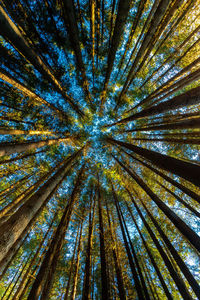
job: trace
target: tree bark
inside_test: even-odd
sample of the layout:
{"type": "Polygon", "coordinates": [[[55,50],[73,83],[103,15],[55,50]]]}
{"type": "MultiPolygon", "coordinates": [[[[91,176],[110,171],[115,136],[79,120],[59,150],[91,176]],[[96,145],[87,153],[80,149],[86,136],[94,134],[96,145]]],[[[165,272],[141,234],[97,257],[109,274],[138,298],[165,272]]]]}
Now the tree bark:
{"type": "Polygon", "coordinates": [[[82,300],[89,300],[90,298],[91,279],[91,258],[92,246],[93,230],[94,226],[95,208],[95,200],[96,195],[93,196],[93,188],[91,191],[91,198],[90,196],[91,205],[89,217],[89,225],[88,236],[87,247],[86,258],[84,276],[83,291],[82,296],[82,300]],[[92,204],[93,202],[93,206],[92,208],[92,204]]]}
{"type": "Polygon", "coordinates": [[[27,269],[21,281],[19,286],[18,286],[17,290],[14,295],[14,299],[18,299],[22,294],[23,289],[25,285],[26,280],[28,277],[28,275],[37,259],[41,249],[44,243],[52,228],[54,222],[57,216],[57,211],[54,215],[50,224],[47,231],[46,232],[38,246],[38,247],[27,269]]]}
{"type": "Polygon", "coordinates": [[[153,256],[151,252],[149,247],[148,246],[146,241],[143,236],[135,219],[130,208],[127,203],[126,203],[128,210],[129,211],[133,221],[141,238],[148,255],[157,274],[162,286],[165,293],[168,299],[172,300],[173,298],[171,294],[168,289],[168,288],[158,266],[157,267],[156,261],[153,256]]]}
{"type": "Polygon", "coordinates": [[[190,243],[196,248],[199,253],[200,251],[200,238],[184,221],[180,218],[162,201],[160,199],[147,185],[137,174],[129,169],[116,158],[115,159],[122,167],[136,182],[146,193],[156,204],[160,209],[168,218],[174,225],[190,243]]]}
{"type": "Polygon", "coordinates": [[[79,39],[79,35],[74,6],[73,0],[63,0],[61,1],[62,7],[62,13],[66,28],[69,35],[70,42],[74,51],[76,59],[78,69],[80,70],[82,76],[83,84],[83,89],[85,92],[87,101],[88,101],[90,105],[92,101],[91,96],[89,90],[89,86],[88,81],[86,75],[84,63],[83,63],[81,51],[79,39]]]}
{"type": "Polygon", "coordinates": [[[100,190],[99,181],[98,184],[98,196],[97,194],[98,200],[99,219],[99,231],[100,247],[100,251],[101,269],[101,286],[102,300],[106,300],[110,299],[109,290],[108,269],[107,271],[107,267],[108,268],[106,259],[105,244],[103,220],[102,212],[102,208],[101,203],[102,199],[100,194],[100,190]]]}
{"type": "Polygon", "coordinates": [[[168,257],[163,249],[155,235],[143,216],[138,206],[132,196],[131,199],[136,209],[144,224],[152,239],[162,258],[164,262],[178,289],[184,300],[185,299],[190,299],[192,300],[192,298],[187,289],[184,282],[174,268],[168,257]]]}
{"type": "Polygon", "coordinates": [[[38,299],[42,291],[41,300],[49,299],[49,295],[54,275],[55,270],[59,256],[61,250],[63,245],[65,233],[68,227],[70,220],[74,203],[75,202],[77,193],[81,183],[81,179],[83,171],[82,167],[77,177],[76,182],[69,201],[65,209],[60,222],[55,233],[48,250],[45,255],[44,259],[42,263],[39,271],[30,292],[27,299],[29,300],[34,299],[38,299]]]}
{"type": "Polygon", "coordinates": [[[68,279],[65,291],[64,300],[68,300],[69,291],[71,280],[73,270],[75,257],[76,250],[78,241],[78,237],[79,237],[77,233],[76,238],[76,239],[74,247],[73,255],[72,255],[70,268],[68,274],[68,279]]]}
{"type": "Polygon", "coordinates": [[[19,208],[5,223],[0,226],[0,261],[2,261],[11,247],[20,236],[24,230],[28,225],[34,217],[34,216],[39,210],[51,194],[53,192],[57,189],[60,183],[65,177],[71,165],[76,158],[81,154],[82,150],[81,149],[64,162],[62,166],[57,170],[55,174],[48,179],[46,183],[41,186],[37,192],[30,197],[26,203],[19,208]]]}
{"type": "Polygon", "coordinates": [[[110,77],[113,67],[116,54],[118,48],[123,34],[123,32],[126,22],[130,8],[131,1],[129,0],[120,0],[118,6],[118,10],[115,24],[114,31],[112,37],[111,44],[108,55],[106,75],[105,77],[104,86],[101,98],[101,110],[105,101],[107,89],[110,77]]]}
{"type": "Polygon", "coordinates": [[[0,7],[0,20],[1,34],[8,42],[12,44],[17,51],[29,62],[49,81],[50,81],[55,88],[72,107],[80,116],[83,116],[83,113],[79,108],[74,102],[72,98],[68,96],[58,81],[54,76],[49,69],[38,55],[31,48],[26,41],[17,27],[12,21],[6,13],[3,8],[1,4],[0,7]]]}
{"type": "MultiPolygon", "coordinates": [[[[198,283],[190,271],[185,263],[180,256],[178,252],[174,247],[170,241],[167,236],[161,228],[154,216],[151,213],[141,198],[140,201],[142,204],[148,215],[158,231],[160,235],[164,241],[172,256],[176,262],[182,272],[192,288],[198,299],[199,297],[200,299],[200,287],[198,283]]],[[[132,198],[130,194],[129,196],[132,198]]]]}
{"type": "Polygon", "coordinates": [[[70,299],[73,300],[75,300],[77,287],[78,277],[79,266],[80,256],[82,241],[82,232],[83,226],[83,222],[82,220],[81,225],[79,237],[79,241],[77,251],[76,263],[75,268],[74,274],[73,283],[70,299]]]}
{"type": "Polygon", "coordinates": [[[137,291],[138,299],[144,300],[145,298],[143,294],[143,289],[140,282],[137,272],[136,267],[133,261],[132,255],[129,247],[122,221],[121,216],[119,209],[119,205],[118,201],[114,188],[112,188],[113,192],[113,197],[117,211],[119,221],[122,234],[128,258],[130,266],[134,281],[136,290],[137,291]]]}
{"type": "Polygon", "coordinates": [[[119,295],[120,300],[125,300],[127,299],[126,294],[124,283],[123,276],[119,260],[118,255],[116,249],[116,243],[114,239],[113,233],[113,229],[111,223],[109,210],[107,200],[106,201],[106,206],[108,221],[110,234],[112,243],[113,243],[112,250],[115,267],[117,280],[119,295]]]}
{"type": "Polygon", "coordinates": [[[0,144],[0,156],[9,155],[13,154],[14,153],[18,153],[26,151],[28,151],[50,145],[59,144],[57,143],[69,141],[71,140],[70,136],[69,138],[59,139],[50,139],[34,142],[36,141],[30,141],[19,143],[15,143],[11,142],[3,143],[0,144]]]}
{"type": "Polygon", "coordinates": [[[200,167],[197,165],[190,163],[165,155],[159,153],[151,150],[146,149],[127,143],[126,143],[107,137],[106,140],[108,143],[115,144],[119,145],[128,149],[140,155],[144,158],[147,159],[156,166],[162,169],[166,170],[183,178],[187,180],[197,186],[200,187],[200,181],[199,183],[200,173],[200,167]]]}
{"type": "Polygon", "coordinates": [[[173,185],[174,186],[181,190],[181,191],[189,196],[195,200],[199,203],[200,203],[200,196],[196,193],[192,191],[183,185],[166,175],[158,170],[154,168],[150,165],[139,159],[124,151],[126,154],[130,156],[135,160],[139,162],[147,168],[151,170],[153,172],[158,175],[163,179],[167,181],[173,185]]]}

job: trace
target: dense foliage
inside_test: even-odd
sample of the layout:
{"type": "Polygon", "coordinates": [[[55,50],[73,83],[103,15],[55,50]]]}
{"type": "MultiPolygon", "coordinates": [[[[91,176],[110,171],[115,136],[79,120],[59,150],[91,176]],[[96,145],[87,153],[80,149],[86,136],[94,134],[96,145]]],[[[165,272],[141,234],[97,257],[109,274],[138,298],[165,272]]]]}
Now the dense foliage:
{"type": "Polygon", "coordinates": [[[199,257],[200,253],[200,145],[200,8],[200,0],[28,0],[0,0],[0,166],[0,299],[103,299],[200,299],[199,257]]]}

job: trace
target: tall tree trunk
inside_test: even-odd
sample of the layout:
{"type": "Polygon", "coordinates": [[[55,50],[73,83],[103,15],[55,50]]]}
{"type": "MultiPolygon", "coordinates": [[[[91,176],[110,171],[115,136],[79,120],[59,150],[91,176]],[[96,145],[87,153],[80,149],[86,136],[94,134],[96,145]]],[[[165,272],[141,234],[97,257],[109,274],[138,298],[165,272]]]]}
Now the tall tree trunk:
{"type": "Polygon", "coordinates": [[[144,300],[145,298],[144,294],[143,293],[143,289],[140,282],[139,277],[137,273],[136,267],[134,263],[130,249],[128,243],[125,232],[124,227],[122,221],[121,215],[120,213],[118,200],[116,194],[114,190],[114,188],[112,188],[113,192],[113,197],[117,211],[119,221],[122,234],[128,258],[130,266],[134,281],[136,290],[137,291],[138,299],[144,300]]]}
{"type": "Polygon", "coordinates": [[[64,162],[62,166],[58,169],[54,175],[49,178],[45,184],[39,188],[37,192],[30,197],[28,201],[17,210],[5,223],[0,226],[0,261],[2,261],[11,247],[20,236],[29,223],[37,212],[42,206],[51,195],[52,197],[52,193],[56,191],[60,183],[65,177],[71,165],[76,158],[82,153],[82,149],[74,154],[64,162]]]}
{"type": "MultiPolygon", "coordinates": [[[[152,78],[155,77],[153,76],[159,72],[164,66],[165,65],[169,62],[175,57],[176,57],[177,53],[179,53],[179,52],[188,42],[198,31],[199,31],[200,27],[199,25],[197,28],[193,30],[181,44],[175,48],[172,54],[167,57],[159,67],[155,69],[151,75],[147,77],[147,78],[140,87],[141,90],[147,82],[152,78]]],[[[141,102],[134,107],[135,108],[141,105],[142,102],[141,102]]]]}
{"type": "MultiPolygon", "coordinates": [[[[179,130],[188,129],[199,129],[200,127],[200,118],[193,118],[189,119],[177,122],[171,123],[173,124],[149,125],[148,127],[144,128],[138,128],[131,130],[125,132],[149,131],[151,131],[158,130],[156,131],[169,130],[176,130],[181,129],[179,130]]],[[[190,139],[188,143],[192,143],[192,139],[191,141],[190,139]]],[[[180,138],[178,141],[179,141],[180,144],[180,138]]]]}
{"type": "Polygon", "coordinates": [[[90,299],[90,295],[91,277],[91,257],[92,247],[93,229],[94,225],[95,209],[95,200],[96,195],[93,196],[93,188],[91,191],[91,198],[90,196],[91,205],[89,217],[89,223],[88,238],[87,245],[86,260],[85,265],[84,280],[83,287],[82,300],[88,300],[90,299]],[[93,202],[93,206],[92,208],[92,204],[93,202]]]}
{"type": "Polygon", "coordinates": [[[3,37],[9,42],[13,45],[16,50],[27,59],[27,61],[31,63],[48,81],[50,81],[55,88],[72,107],[80,116],[83,116],[83,113],[75,103],[72,98],[68,96],[58,81],[54,76],[49,69],[38,55],[31,48],[26,41],[19,30],[6,13],[3,8],[1,4],[0,7],[0,22],[1,28],[0,32],[3,37]]]}
{"type": "Polygon", "coordinates": [[[184,282],[177,272],[176,271],[173,266],[165,252],[159,242],[152,230],[146,221],[140,210],[133,197],[131,197],[131,199],[136,209],[144,224],[152,239],[162,258],[168,270],[174,281],[175,282],[178,289],[184,300],[185,299],[190,299],[192,300],[192,298],[187,289],[184,282]]]}
{"type": "Polygon", "coordinates": [[[96,68],[98,71],[99,63],[99,54],[100,38],[100,11],[101,5],[100,1],[102,0],[96,0],[96,17],[97,23],[96,38],[96,68]]]}
{"type": "Polygon", "coordinates": [[[16,279],[16,280],[11,289],[8,296],[7,296],[6,300],[8,300],[10,297],[11,296],[13,295],[13,292],[17,285],[19,280],[21,277],[24,271],[25,271],[30,259],[32,255],[32,253],[30,253],[27,259],[26,260],[26,261],[22,267],[20,272],[20,268],[19,271],[18,269],[19,273],[16,279]]]}
{"type": "MultiPolygon", "coordinates": [[[[127,64],[121,77],[120,79],[121,81],[123,77],[128,68],[129,65],[135,53],[136,49],[138,49],[138,45],[141,40],[141,44],[143,40],[142,37],[144,37],[144,34],[145,30],[149,28],[149,23],[151,22],[153,15],[154,17],[155,12],[157,9],[160,1],[159,0],[155,0],[153,3],[153,4],[146,20],[144,25],[138,38],[132,51],[127,64]]],[[[119,103],[119,100],[118,101],[119,103]]]]}
{"type": "Polygon", "coordinates": [[[61,142],[66,142],[71,140],[71,138],[65,138],[63,139],[50,139],[34,142],[36,141],[30,141],[19,143],[15,143],[11,142],[3,143],[0,144],[0,156],[9,155],[13,154],[14,153],[18,153],[26,151],[28,151],[50,145],[58,144],[61,142]]]}
{"type": "Polygon", "coordinates": [[[7,220],[20,205],[26,202],[26,201],[37,189],[51,174],[54,170],[56,168],[52,168],[49,172],[41,177],[40,178],[39,180],[29,187],[19,195],[12,201],[3,208],[0,212],[0,224],[1,224],[7,220]]]}
{"type": "Polygon", "coordinates": [[[17,187],[20,187],[24,185],[35,173],[31,173],[33,174],[29,174],[23,177],[14,183],[11,183],[8,187],[4,189],[0,192],[0,196],[1,198],[10,194],[11,191],[11,193],[16,190],[17,187]]]}
{"type": "MultiPolygon", "coordinates": [[[[176,262],[182,272],[192,288],[198,299],[199,297],[200,299],[200,287],[199,285],[190,271],[185,263],[182,259],[179,254],[170,241],[167,236],[161,228],[154,216],[151,213],[141,198],[140,201],[142,204],[148,215],[158,231],[160,235],[164,241],[166,245],[172,256],[176,262]]],[[[129,196],[132,198],[131,194],[129,192],[129,196]]]]}
{"type": "Polygon", "coordinates": [[[77,287],[78,277],[79,266],[80,256],[82,241],[82,232],[83,226],[83,222],[82,220],[81,225],[79,237],[79,241],[77,251],[76,263],[75,268],[74,274],[73,283],[72,289],[70,297],[71,300],[75,300],[77,287]]]}
{"type": "Polygon", "coordinates": [[[13,281],[14,283],[15,279],[17,276],[19,272],[19,271],[23,265],[23,260],[19,267],[15,272],[14,276],[13,276],[11,281],[10,282],[7,286],[7,287],[4,292],[2,296],[1,295],[1,300],[3,300],[6,295],[8,291],[9,289],[10,291],[12,284],[13,286],[13,281]]]}
{"type": "Polygon", "coordinates": [[[120,94],[117,102],[119,103],[124,94],[128,87],[134,76],[136,71],[139,64],[139,60],[141,59],[145,52],[160,23],[162,19],[165,14],[170,2],[170,0],[161,0],[159,4],[152,20],[149,26],[149,28],[145,35],[144,39],[141,45],[137,55],[127,77],[126,81],[120,94]]]}
{"type": "Polygon", "coordinates": [[[120,213],[121,213],[121,218],[124,225],[124,228],[128,238],[129,243],[131,247],[132,252],[135,262],[137,268],[141,283],[143,290],[145,298],[145,299],[150,300],[150,299],[147,287],[146,286],[145,280],[141,270],[141,267],[140,267],[136,253],[131,240],[127,226],[121,210],[120,205],[118,205],[120,213]]]}
{"type": "Polygon", "coordinates": [[[107,66],[106,74],[104,84],[104,86],[101,98],[101,110],[105,100],[106,96],[107,88],[112,70],[113,68],[115,58],[117,50],[119,46],[123,33],[126,22],[130,8],[131,2],[130,0],[119,0],[118,7],[117,17],[116,18],[114,30],[112,37],[111,43],[108,55],[107,66]]]}
{"type": "Polygon", "coordinates": [[[183,205],[189,210],[197,217],[200,218],[200,213],[189,204],[184,200],[178,196],[178,195],[173,192],[168,188],[166,187],[156,180],[155,179],[156,183],[157,183],[169,193],[179,202],[183,205]]]}
{"type": "Polygon", "coordinates": [[[45,256],[39,271],[27,299],[29,300],[34,299],[38,299],[42,291],[41,299],[48,299],[49,294],[54,275],[55,269],[59,255],[63,245],[66,230],[67,230],[70,220],[74,203],[81,183],[83,169],[82,167],[77,177],[76,182],[68,203],[65,209],[60,222],[55,233],[48,250],[45,256]],[[45,283],[46,280],[47,286],[45,283]],[[43,292],[42,290],[43,287],[43,292]]]}
{"type": "Polygon", "coordinates": [[[124,284],[122,272],[118,256],[116,249],[116,243],[114,239],[113,233],[113,229],[111,223],[109,210],[107,200],[106,201],[106,206],[108,221],[110,233],[111,239],[113,244],[112,248],[113,256],[115,267],[116,272],[117,280],[119,295],[120,300],[125,300],[127,299],[124,284]]]}
{"type": "Polygon", "coordinates": [[[149,116],[156,115],[180,108],[189,106],[197,104],[199,104],[200,100],[200,87],[196,87],[180,95],[176,96],[171,99],[146,109],[145,109],[140,112],[134,114],[113,124],[110,125],[113,125],[120,124],[135,120],[135,119],[142,118],[149,116]]]}
{"type": "Polygon", "coordinates": [[[122,167],[136,182],[146,193],[156,204],[160,209],[168,218],[174,225],[190,243],[196,248],[199,253],[200,251],[200,237],[177,215],[162,201],[160,199],[147,185],[137,174],[129,169],[116,158],[115,157],[116,160],[122,167]]]}
{"type": "Polygon", "coordinates": [[[124,53],[120,60],[120,62],[118,68],[118,72],[116,77],[115,79],[116,81],[119,74],[125,58],[127,53],[129,50],[133,40],[134,34],[136,29],[141,16],[145,6],[146,2],[146,0],[141,0],[139,3],[136,16],[135,17],[130,31],[128,39],[126,43],[124,53]]]}
{"type": "Polygon", "coordinates": [[[134,223],[141,238],[148,255],[157,274],[164,291],[168,299],[172,300],[173,298],[168,288],[164,279],[156,262],[156,261],[153,256],[147,243],[142,234],[136,221],[134,216],[133,215],[131,210],[127,203],[126,204],[128,209],[130,213],[134,223]]]}
{"type": "Polygon", "coordinates": [[[23,130],[15,129],[11,129],[0,127],[0,135],[27,135],[25,136],[32,135],[51,135],[56,136],[56,134],[50,131],[31,130],[23,130]]]}
{"type": "Polygon", "coordinates": [[[10,265],[18,253],[18,251],[23,244],[25,243],[29,236],[31,231],[31,227],[34,225],[35,221],[35,219],[30,225],[30,226],[25,229],[21,235],[8,252],[5,258],[5,259],[0,262],[0,272],[1,272],[0,276],[0,280],[1,280],[7,271],[10,266],[10,265]]]}
{"type": "Polygon", "coordinates": [[[70,286],[71,280],[72,275],[74,266],[75,256],[75,255],[77,248],[78,239],[79,235],[77,233],[76,237],[76,241],[75,242],[73,254],[71,260],[70,268],[68,274],[68,278],[66,287],[65,292],[64,300],[68,300],[70,286]]]}
{"type": "Polygon", "coordinates": [[[99,231],[100,247],[100,251],[101,269],[101,284],[102,300],[106,300],[110,299],[109,290],[109,285],[108,274],[107,267],[108,269],[106,258],[105,246],[104,229],[104,225],[102,213],[102,208],[101,204],[102,198],[101,198],[99,182],[98,183],[98,196],[97,194],[98,200],[99,219],[99,231]]]}
{"type": "Polygon", "coordinates": [[[200,178],[200,167],[197,165],[180,160],[154,151],[143,148],[127,143],[107,137],[106,141],[112,144],[116,144],[126,148],[142,156],[143,158],[147,159],[156,166],[162,169],[166,170],[183,178],[187,180],[197,186],[200,187],[200,183],[198,178],[200,178]]]}
{"type": "Polygon", "coordinates": [[[18,299],[21,295],[27,279],[29,274],[37,259],[42,247],[50,232],[53,226],[55,220],[57,216],[57,211],[54,215],[50,224],[47,231],[46,232],[38,246],[38,247],[27,269],[21,281],[19,286],[18,286],[17,290],[14,295],[14,299],[18,299]]]}
{"type": "Polygon", "coordinates": [[[94,80],[95,66],[94,62],[95,52],[95,0],[91,0],[91,32],[92,48],[92,64],[93,80],[93,88],[94,86],[94,80]]]}
{"type": "Polygon", "coordinates": [[[70,42],[74,51],[76,59],[77,67],[81,73],[83,82],[83,89],[85,92],[87,101],[91,104],[92,99],[89,90],[89,86],[88,81],[86,75],[84,63],[83,63],[81,51],[79,39],[79,35],[77,23],[76,19],[74,3],[73,0],[63,0],[61,1],[62,7],[62,13],[66,28],[69,35],[70,42]]]}
{"type": "Polygon", "coordinates": [[[0,166],[5,164],[7,163],[11,163],[15,161],[19,161],[18,160],[33,156],[37,155],[37,154],[45,152],[45,150],[40,150],[40,151],[24,155],[20,155],[14,158],[12,158],[5,160],[0,161],[0,166]]]}
{"type": "Polygon", "coordinates": [[[159,139],[151,138],[133,138],[132,140],[136,141],[153,142],[153,143],[156,142],[164,142],[172,144],[184,144],[189,145],[187,144],[194,145],[200,145],[200,139],[188,139],[190,138],[185,139],[163,138],[157,138],[159,139]]]}
{"type": "Polygon", "coordinates": [[[29,97],[29,98],[34,100],[36,103],[40,103],[48,107],[58,115],[61,119],[62,120],[68,120],[68,116],[63,111],[59,109],[55,106],[44,99],[32,91],[22,83],[7,72],[4,69],[0,68],[0,78],[11,85],[18,90],[24,95],[29,97]]]}
{"type": "Polygon", "coordinates": [[[139,159],[124,151],[122,152],[124,152],[130,156],[135,160],[139,162],[144,166],[149,169],[153,172],[158,175],[163,179],[167,181],[173,185],[174,186],[181,190],[181,191],[189,196],[195,200],[199,203],[200,203],[200,196],[196,193],[192,191],[180,183],[171,178],[160,171],[154,168],[150,165],[139,159]]]}

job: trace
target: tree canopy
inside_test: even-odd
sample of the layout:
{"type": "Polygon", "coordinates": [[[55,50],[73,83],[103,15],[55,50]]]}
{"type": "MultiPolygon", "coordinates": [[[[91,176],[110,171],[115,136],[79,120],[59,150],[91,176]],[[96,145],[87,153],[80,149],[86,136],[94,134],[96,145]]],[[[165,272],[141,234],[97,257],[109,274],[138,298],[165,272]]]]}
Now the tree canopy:
{"type": "Polygon", "coordinates": [[[0,298],[6,300],[91,299],[102,300],[121,299],[149,300],[168,299],[200,299],[200,274],[199,269],[200,247],[200,57],[200,0],[38,0],[0,0],[0,211],[0,298]]]}

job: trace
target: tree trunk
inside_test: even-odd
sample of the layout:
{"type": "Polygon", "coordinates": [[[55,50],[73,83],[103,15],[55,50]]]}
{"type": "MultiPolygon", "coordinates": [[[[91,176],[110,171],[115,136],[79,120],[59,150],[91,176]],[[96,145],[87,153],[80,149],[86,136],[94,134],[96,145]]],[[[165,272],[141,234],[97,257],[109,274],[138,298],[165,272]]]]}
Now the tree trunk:
{"type": "Polygon", "coordinates": [[[99,218],[99,231],[100,247],[100,251],[101,269],[101,286],[102,296],[102,300],[108,300],[110,299],[109,290],[109,284],[107,267],[108,269],[106,258],[105,246],[104,229],[104,225],[103,227],[104,221],[103,223],[102,208],[101,203],[102,199],[100,194],[100,190],[99,181],[98,184],[98,196],[97,194],[98,200],[99,218]]]}
{"type": "Polygon", "coordinates": [[[147,159],[156,166],[162,169],[166,170],[183,178],[187,180],[197,186],[200,187],[200,181],[199,183],[200,173],[200,167],[197,165],[180,160],[151,150],[146,149],[127,143],[122,142],[108,137],[106,137],[106,141],[112,144],[116,144],[124,147],[140,155],[144,158],[147,159]]]}
{"type": "Polygon", "coordinates": [[[114,190],[114,188],[112,188],[113,190],[113,198],[115,202],[115,204],[117,211],[119,221],[122,234],[125,246],[125,247],[127,254],[130,266],[134,281],[136,290],[137,291],[138,299],[144,300],[145,298],[143,294],[143,289],[140,282],[135,265],[133,261],[133,259],[131,253],[126,236],[122,221],[121,216],[119,209],[119,205],[118,200],[116,194],[114,190]]]}
{"type": "Polygon", "coordinates": [[[180,218],[162,201],[160,199],[146,184],[135,172],[131,171],[123,164],[116,158],[115,157],[116,160],[122,167],[136,182],[146,193],[156,204],[160,209],[168,218],[174,225],[190,243],[196,248],[199,253],[200,251],[200,238],[184,221],[180,218]]]}
{"type": "Polygon", "coordinates": [[[107,89],[110,77],[113,67],[116,54],[118,48],[123,34],[123,32],[126,22],[130,8],[131,1],[129,0],[119,0],[118,9],[115,25],[114,30],[112,37],[111,44],[108,55],[106,75],[105,78],[103,92],[102,91],[101,107],[102,107],[105,101],[107,89]]]}
{"type": "Polygon", "coordinates": [[[141,59],[145,52],[160,23],[162,19],[165,14],[170,2],[170,0],[161,0],[159,4],[152,20],[149,26],[149,29],[145,35],[144,39],[141,45],[137,55],[131,68],[127,77],[126,81],[120,94],[117,102],[119,103],[124,94],[128,87],[131,81],[135,74],[136,69],[139,64],[139,60],[141,59]]]}
{"type": "Polygon", "coordinates": [[[24,130],[12,129],[4,128],[0,127],[0,135],[27,135],[25,136],[32,135],[51,135],[56,136],[56,134],[50,131],[46,131],[32,130],[24,130]]]}
{"type": "MultiPolygon", "coordinates": [[[[160,235],[164,241],[172,256],[176,262],[182,272],[192,288],[198,299],[199,297],[200,299],[200,287],[199,285],[190,271],[185,263],[182,259],[179,254],[170,241],[164,232],[161,228],[157,221],[154,217],[150,212],[149,210],[142,200],[141,198],[140,200],[141,202],[148,215],[158,231],[160,235]]],[[[129,196],[132,198],[130,194],[129,196]]]]}
{"type": "Polygon", "coordinates": [[[26,279],[27,279],[29,274],[37,259],[41,249],[44,243],[52,228],[54,222],[57,216],[57,211],[54,215],[50,224],[47,231],[46,232],[38,246],[38,247],[27,269],[21,281],[19,286],[18,286],[17,290],[14,295],[14,299],[18,299],[22,294],[23,289],[25,285],[26,279]]]}
{"type": "Polygon", "coordinates": [[[121,57],[120,62],[118,68],[118,72],[116,77],[115,79],[116,81],[119,74],[123,64],[124,60],[125,56],[126,58],[127,50],[128,52],[130,48],[133,40],[134,34],[136,29],[141,16],[145,6],[146,2],[146,0],[141,0],[139,3],[136,16],[135,16],[129,35],[128,40],[127,40],[123,56],[121,57]]]}
{"type": "Polygon", "coordinates": [[[68,300],[69,291],[71,279],[72,274],[74,265],[75,256],[78,240],[78,233],[76,236],[76,239],[74,247],[73,255],[72,255],[70,268],[68,273],[68,277],[67,286],[66,285],[64,300],[68,300]]]}
{"type": "Polygon", "coordinates": [[[129,243],[131,247],[132,252],[135,262],[139,275],[141,283],[143,290],[144,296],[145,294],[145,299],[150,300],[149,294],[146,285],[143,274],[142,275],[141,267],[140,267],[136,253],[131,240],[127,226],[121,210],[120,205],[118,205],[120,213],[121,213],[121,218],[124,225],[124,228],[128,238],[129,243]]]}
{"type": "Polygon", "coordinates": [[[139,234],[141,238],[145,248],[151,261],[154,268],[157,274],[162,286],[165,293],[167,297],[167,299],[173,300],[173,298],[164,280],[159,268],[156,263],[156,261],[153,256],[151,252],[149,247],[148,246],[146,241],[143,236],[135,219],[130,208],[126,202],[126,204],[128,209],[135,225],[139,234]]]}
{"type": "Polygon", "coordinates": [[[198,104],[200,103],[200,87],[196,87],[171,99],[151,107],[143,110],[140,112],[134,114],[111,125],[125,123],[139,118],[143,118],[148,116],[157,115],[164,112],[173,110],[193,105],[198,104]]]}
{"type": "Polygon", "coordinates": [[[13,192],[13,190],[15,191],[17,187],[20,187],[26,183],[35,173],[33,173],[28,175],[27,175],[23,177],[14,183],[13,184],[11,183],[8,187],[4,189],[0,192],[0,196],[1,198],[6,196],[13,192]]]}
{"type": "Polygon", "coordinates": [[[11,158],[6,160],[0,161],[0,166],[7,163],[11,163],[15,161],[19,161],[18,160],[33,156],[37,155],[37,154],[45,152],[45,150],[40,150],[40,151],[24,155],[18,156],[14,158],[11,158]]]}
{"type": "Polygon", "coordinates": [[[91,195],[90,199],[91,205],[89,219],[89,224],[88,237],[87,246],[86,259],[84,277],[84,282],[83,287],[82,300],[88,300],[90,299],[90,295],[91,277],[91,259],[92,245],[93,231],[94,225],[95,209],[95,199],[96,195],[93,196],[93,188],[91,191],[91,195]],[[94,198],[92,202],[92,196],[94,198]],[[92,203],[93,202],[93,207],[92,209],[92,203]]]}
{"type": "Polygon", "coordinates": [[[49,294],[54,275],[55,269],[59,255],[63,245],[66,230],[67,230],[70,220],[74,203],[76,199],[76,195],[80,186],[83,169],[82,167],[77,177],[76,182],[69,201],[65,209],[60,222],[55,233],[48,250],[45,256],[39,271],[27,299],[29,300],[34,299],[38,299],[42,291],[41,299],[48,299],[49,294]],[[41,290],[43,286],[43,291],[41,290]],[[45,283],[46,280],[47,286],[45,283]]]}
{"type": "Polygon", "coordinates": [[[127,300],[126,293],[124,285],[123,276],[119,260],[118,255],[116,249],[116,243],[113,236],[113,231],[110,218],[109,210],[107,202],[107,199],[106,201],[106,206],[108,221],[110,233],[111,238],[113,245],[112,249],[114,262],[115,266],[118,287],[119,295],[120,300],[127,300]]]}
{"type": "Polygon", "coordinates": [[[51,174],[53,172],[54,168],[52,168],[48,173],[41,177],[40,178],[39,180],[29,187],[18,196],[12,201],[3,208],[0,212],[0,224],[1,224],[7,220],[20,205],[26,202],[26,201],[37,189],[51,174]]]}
{"type": "Polygon", "coordinates": [[[164,179],[170,183],[174,186],[181,190],[181,191],[189,196],[195,200],[199,203],[200,203],[200,196],[196,193],[192,191],[186,187],[176,181],[163,173],[157,170],[150,165],[139,159],[125,152],[127,154],[133,158],[135,160],[139,162],[147,168],[151,170],[153,172],[158,175],[163,179],[164,179]]]}
{"type": "Polygon", "coordinates": [[[40,148],[44,146],[58,144],[61,142],[66,142],[71,140],[70,136],[69,138],[59,139],[49,139],[41,141],[33,142],[35,141],[30,141],[19,143],[15,143],[11,142],[3,143],[0,144],[0,156],[9,155],[13,154],[14,153],[18,153],[35,149],[40,148]]]}
{"type": "Polygon", "coordinates": [[[92,98],[91,100],[91,96],[89,92],[89,86],[86,75],[85,71],[85,67],[83,62],[82,57],[79,39],[79,35],[74,6],[73,0],[63,0],[61,1],[62,7],[62,13],[66,28],[69,35],[70,42],[74,51],[76,59],[77,65],[77,67],[81,73],[83,82],[83,89],[86,95],[87,102],[88,101],[91,105],[92,98]]]}
{"type": "Polygon", "coordinates": [[[31,63],[48,81],[50,81],[55,88],[72,107],[80,116],[84,116],[82,112],[79,108],[74,102],[72,98],[67,95],[62,87],[58,81],[54,76],[49,69],[38,55],[31,48],[26,41],[19,30],[6,13],[1,5],[0,6],[0,15],[1,33],[4,38],[10,43],[11,43],[18,52],[25,57],[27,61],[31,63]]]}
{"type": "Polygon", "coordinates": [[[94,86],[94,79],[95,67],[94,63],[95,51],[95,0],[91,0],[91,32],[92,48],[92,64],[93,80],[93,88],[94,86]]]}
{"type": "Polygon", "coordinates": [[[77,284],[78,280],[78,276],[79,266],[80,256],[82,241],[82,234],[83,222],[82,220],[81,225],[79,237],[79,241],[77,251],[77,255],[75,269],[74,273],[73,284],[71,293],[70,298],[71,300],[75,300],[76,294],[77,284]]]}
{"type": "Polygon", "coordinates": [[[83,149],[81,149],[65,161],[63,165],[58,169],[54,175],[50,177],[46,183],[41,186],[37,192],[30,197],[28,201],[17,210],[5,223],[0,226],[0,261],[2,261],[11,247],[20,236],[29,223],[37,212],[42,206],[48,198],[48,197],[53,195],[51,194],[56,191],[60,183],[65,177],[71,165],[76,157],[80,155],[83,149]]]}
{"type": "Polygon", "coordinates": [[[162,187],[169,193],[179,202],[183,205],[189,210],[197,217],[200,218],[200,213],[189,204],[184,200],[181,198],[176,194],[166,187],[156,180],[157,183],[162,187]]]}
{"type": "Polygon", "coordinates": [[[152,239],[162,258],[164,262],[178,289],[184,300],[185,299],[190,299],[192,300],[192,298],[189,293],[186,287],[184,282],[174,268],[168,257],[163,249],[155,235],[146,221],[141,212],[138,206],[134,200],[132,196],[131,199],[136,209],[144,224],[152,239]]]}
{"type": "Polygon", "coordinates": [[[200,145],[200,139],[188,139],[190,138],[185,139],[163,138],[157,138],[159,139],[153,138],[134,138],[131,140],[136,141],[152,142],[155,143],[160,142],[164,142],[172,144],[183,144],[190,145],[188,144],[193,145],[200,145]]]}

